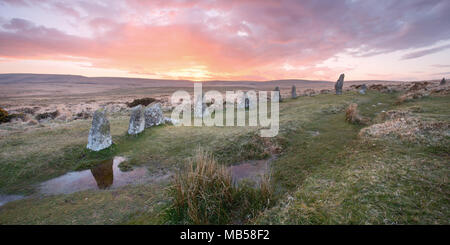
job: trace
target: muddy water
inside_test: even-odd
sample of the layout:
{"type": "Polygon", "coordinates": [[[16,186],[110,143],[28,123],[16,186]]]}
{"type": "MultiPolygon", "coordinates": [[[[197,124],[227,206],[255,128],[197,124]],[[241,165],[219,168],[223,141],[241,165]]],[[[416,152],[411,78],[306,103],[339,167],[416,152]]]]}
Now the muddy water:
{"type": "Polygon", "coordinates": [[[230,169],[233,180],[234,183],[238,183],[240,181],[244,179],[248,179],[257,182],[261,179],[261,176],[269,173],[270,169],[270,162],[271,162],[277,157],[273,156],[272,157],[268,159],[258,160],[254,160],[246,161],[236,165],[231,166],[230,169]]]}
{"type": "Polygon", "coordinates": [[[1,195],[0,193],[0,206],[2,206],[7,203],[10,202],[22,199],[26,196],[20,195],[1,195]]]}
{"type": "Polygon", "coordinates": [[[141,184],[155,181],[159,181],[168,178],[171,174],[151,174],[146,167],[137,167],[130,171],[124,172],[119,169],[119,164],[127,159],[120,157],[115,157],[114,159],[108,160],[100,163],[90,170],[71,172],[61,176],[42,183],[39,187],[39,193],[44,195],[63,194],[67,194],[90,189],[94,190],[115,188],[126,185],[133,184],[141,184]]]}

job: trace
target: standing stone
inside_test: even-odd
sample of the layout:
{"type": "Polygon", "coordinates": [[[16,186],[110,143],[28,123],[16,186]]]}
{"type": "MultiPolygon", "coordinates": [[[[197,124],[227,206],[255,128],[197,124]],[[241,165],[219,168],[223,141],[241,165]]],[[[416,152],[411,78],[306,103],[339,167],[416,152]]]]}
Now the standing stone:
{"type": "Polygon", "coordinates": [[[344,76],[346,75],[342,74],[341,74],[339,78],[335,84],[336,95],[340,95],[342,94],[342,90],[344,82],[344,76]]]}
{"type": "Polygon", "coordinates": [[[144,131],[146,122],[145,119],[144,109],[142,105],[139,105],[132,108],[131,111],[130,119],[129,123],[128,134],[132,135],[136,135],[144,131]]]}
{"type": "Polygon", "coordinates": [[[443,78],[440,83],[440,85],[445,85],[446,83],[446,82],[445,78],[443,78]]]}
{"type": "Polygon", "coordinates": [[[209,110],[204,102],[204,95],[202,92],[202,95],[198,95],[194,103],[194,117],[199,118],[201,118],[207,115],[209,115],[209,110]]]}
{"type": "Polygon", "coordinates": [[[278,101],[281,102],[282,102],[282,98],[281,94],[280,89],[277,85],[275,88],[275,91],[278,91],[278,101]]]}
{"type": "Polygon", "coordinates": [[[246,92],[241,92],[243,93],[238,93],[238,95],[236,99],[237,107],[238,111],[240,109],[244,109],[248,108],[248,100],[246,92]]]}
{"type": "Polygon", "coordinates": [[[296,87],[294,84],[292,87],[291,96],[293,99],[297,98],[296,87]]]}
{"type": "Polygon", "coordinates": [[[108,148],[112,143],[112,139],[110,133],[110,125],[108,120],[106,116],[106,112],[104,109],[100,109],[95,112],[93,116],[92,125],[89,133],[88,140],[87,148],[94,151],[99,151],[103,149],[108,148]]]}
{"type": "Polygon", "coordinates": [[[361,94],[366,94],[367,88],[366,84],[362,84],[364,85],[361,85],[358,92],[361,94]]]}
{"type": "Polygon", "coordinates": [[[163,123],[164,122],[164,118],[163,111],[162,111],[160,103],[156,103],[156,104],[151,105],[146,108],[144,113],[145,117],[145,128],[149,128],[150,127],[159,125],[163,123]]]}

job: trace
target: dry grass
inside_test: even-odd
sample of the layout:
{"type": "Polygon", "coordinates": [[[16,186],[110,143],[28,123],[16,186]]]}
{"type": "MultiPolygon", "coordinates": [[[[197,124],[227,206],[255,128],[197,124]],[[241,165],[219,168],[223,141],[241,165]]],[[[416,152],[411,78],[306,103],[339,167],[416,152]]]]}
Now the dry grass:
{"type": "Polygon", "coordinates": [[[169,194],[172,198],[172,203],[167,212],[167,218],[169,223],[182,224],[228,224],[237,220],[242,220],[253,217],[262,209],[271,204],[272,196],[272,190],[269,181],[266,177],[256,189],[247,184],[243,184],[238,186],[233,184],[232,178],[230,172],[225,166],[217,164],[211,154],[199,149],[189,163],[186,169],[178,174],[169,188],[169,194]]]}
{"type": "Polygon", "coordinates": [[[358,109],[358,105],[355,103],[353,103],[349,105],[349,106],[346,110],[346,121],[350,123],[356,124],[367,125],[370,121],[370,119],[362,116],[360,115],[358,109]]]}

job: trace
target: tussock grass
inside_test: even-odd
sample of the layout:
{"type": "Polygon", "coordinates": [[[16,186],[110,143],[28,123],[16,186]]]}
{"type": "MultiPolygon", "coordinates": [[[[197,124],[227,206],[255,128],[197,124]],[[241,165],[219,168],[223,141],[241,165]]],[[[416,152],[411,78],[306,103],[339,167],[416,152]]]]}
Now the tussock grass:
{"type": "Polygon", "coordinates": [[[168,223],[183,224],[226,224],[253,217],[261,210],[270,205],[272,200],[272,190],[267,179],[261,182],[260,186],[256,189],[247,184],[239,186],[233,184],[232,177],[229,171],[225,166],[217,164],[211,154],[199,149],[189,163],[186,169],[178,173],[175,178],[172,185],[168,188],[172,203],[167,211],[167,217],[168,223]]]}

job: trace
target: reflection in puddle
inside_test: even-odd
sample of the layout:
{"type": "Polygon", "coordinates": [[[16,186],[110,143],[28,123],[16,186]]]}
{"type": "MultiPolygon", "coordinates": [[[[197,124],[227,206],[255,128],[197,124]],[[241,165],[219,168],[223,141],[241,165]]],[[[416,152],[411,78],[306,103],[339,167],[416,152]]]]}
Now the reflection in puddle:
{"type": "Polygon", "coordinates": [[[22,199],[25,197],[22,195],[1,195],[0,193],[0,206],[2,206],[7,203],[10,202],[22,199]]]}
{"type": "Polygon", "coordinates": [[[75,172],[71,172],[56,178],[43,182],[40,186],[40,194],[67,194],[79,191],[91,189],[102,189],[113,188],[130,184],[134,184],[145,183],[152,179],[146,167],[138,167],[126,172],[122,172],[118,167],[120,163],[126,160],[124,157],[116,157],[113,159],[102,162],[89,170],[75,172]]]}

